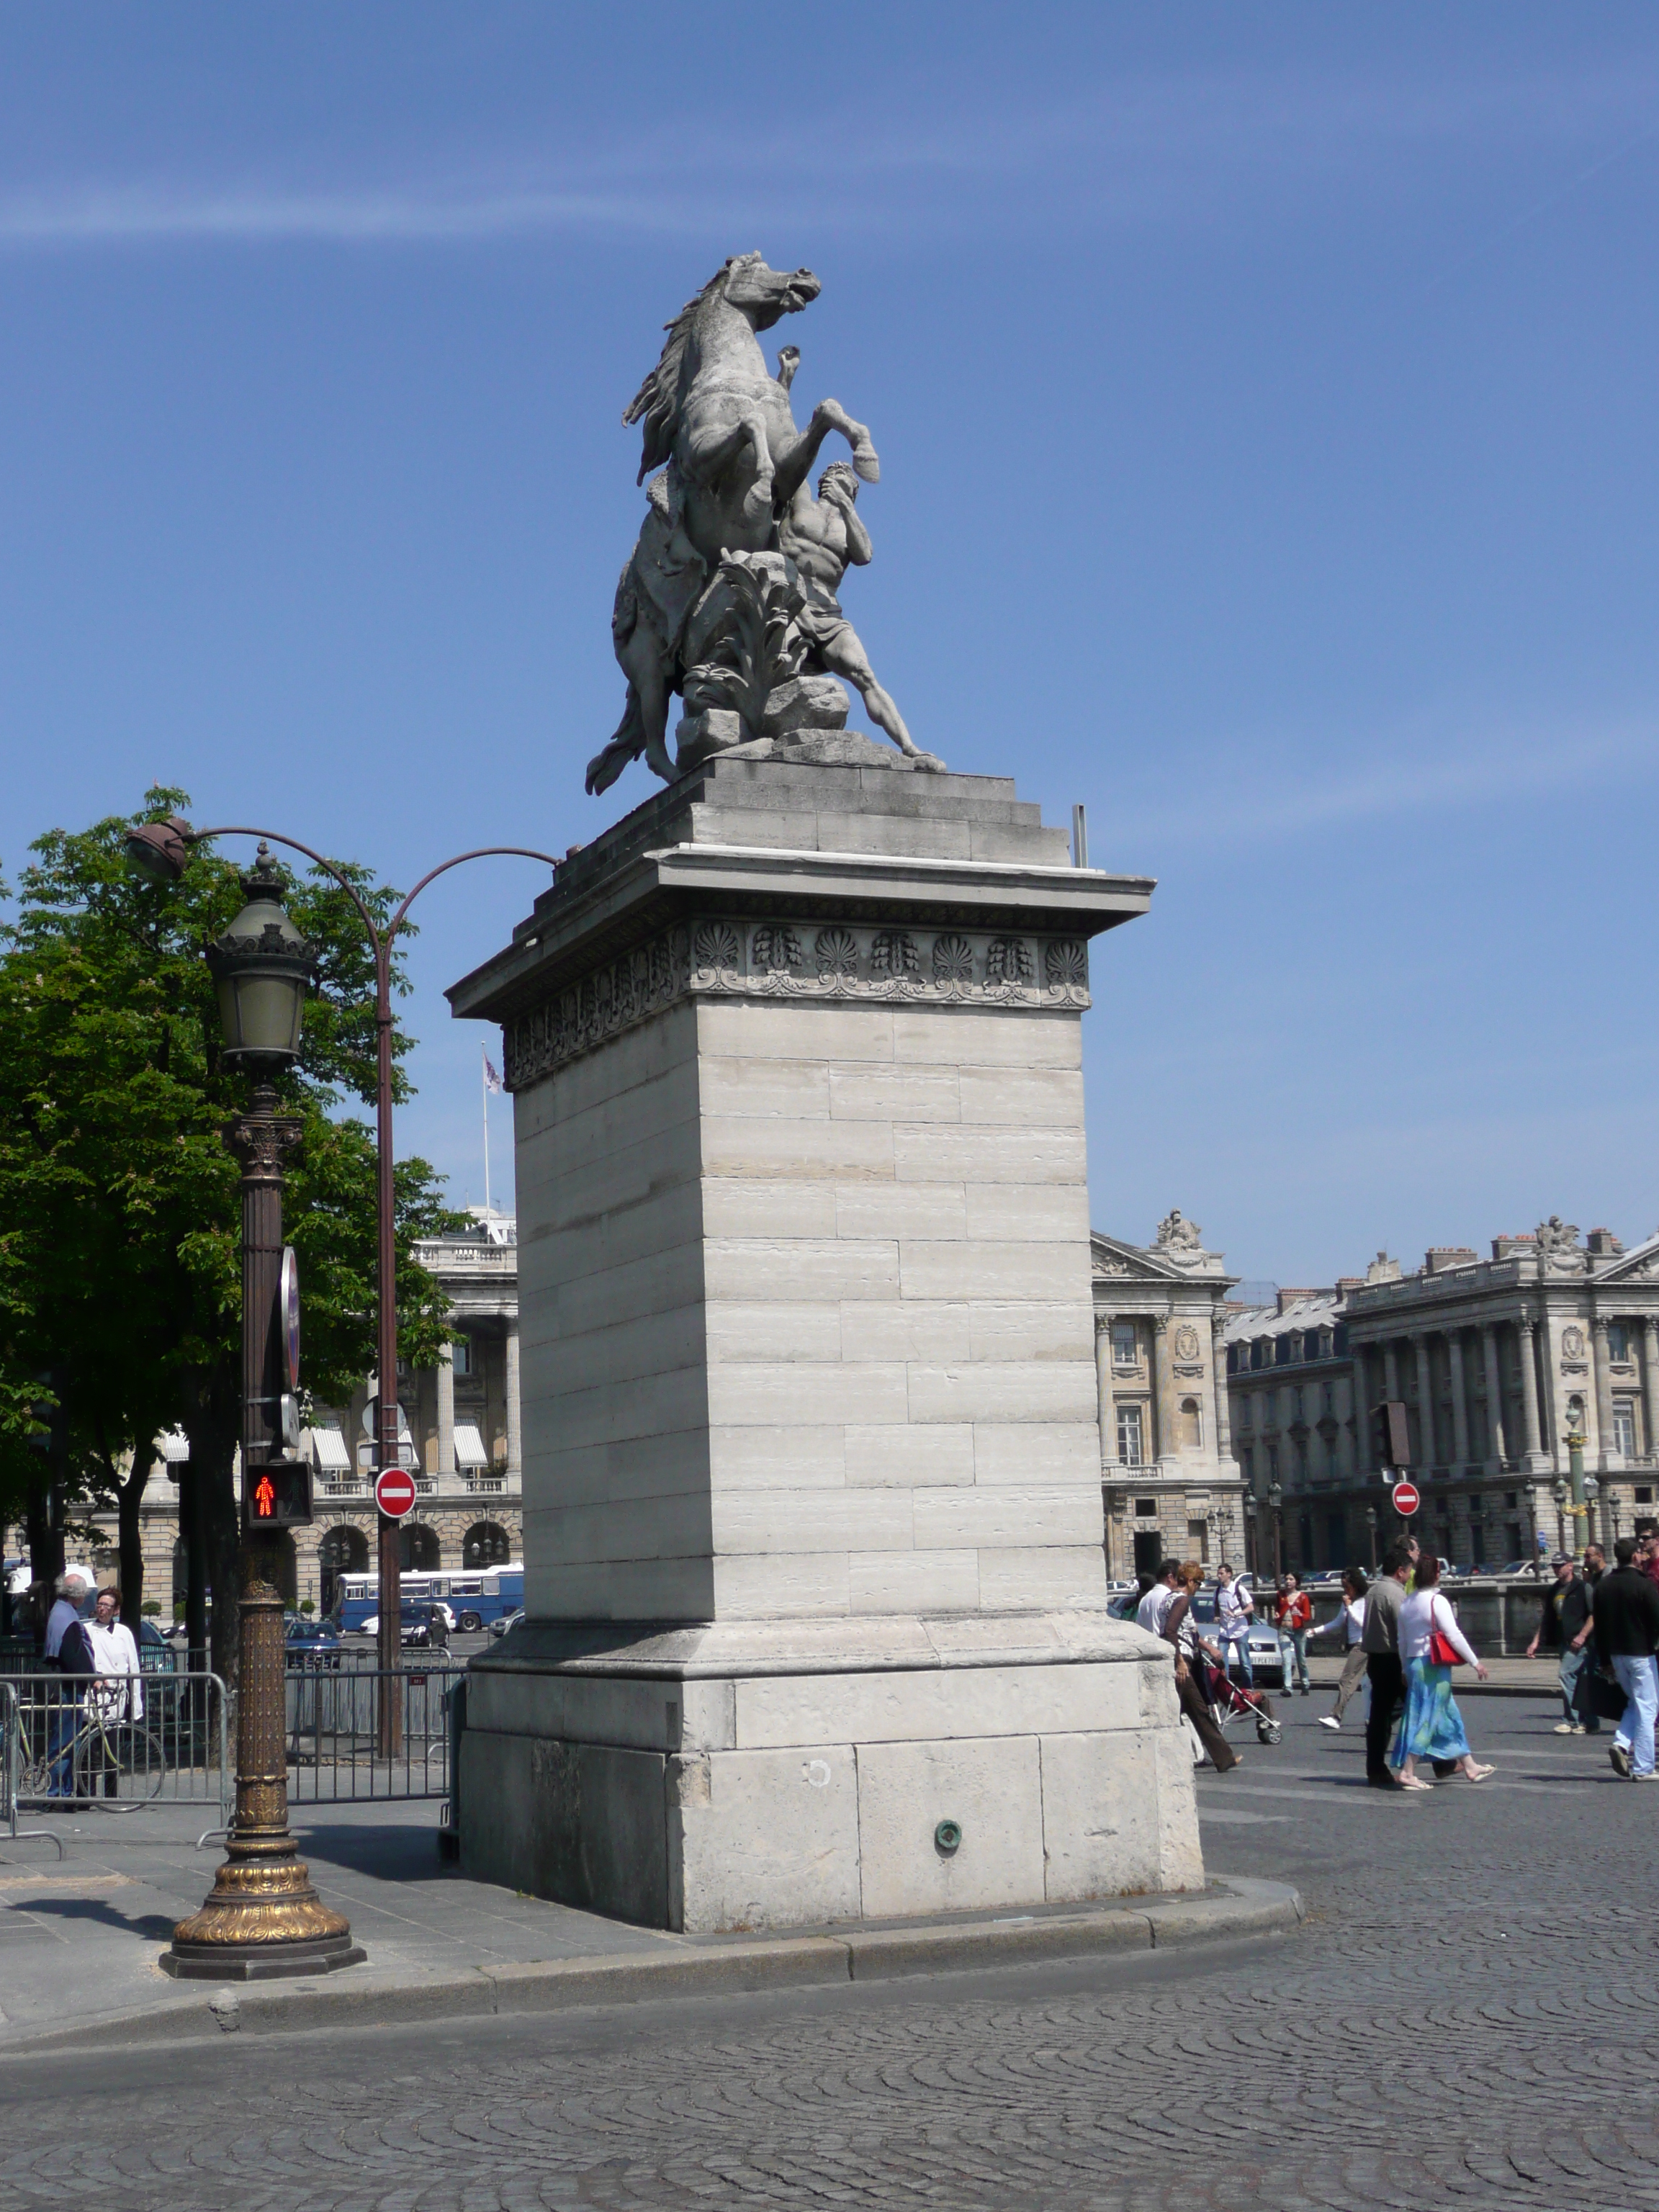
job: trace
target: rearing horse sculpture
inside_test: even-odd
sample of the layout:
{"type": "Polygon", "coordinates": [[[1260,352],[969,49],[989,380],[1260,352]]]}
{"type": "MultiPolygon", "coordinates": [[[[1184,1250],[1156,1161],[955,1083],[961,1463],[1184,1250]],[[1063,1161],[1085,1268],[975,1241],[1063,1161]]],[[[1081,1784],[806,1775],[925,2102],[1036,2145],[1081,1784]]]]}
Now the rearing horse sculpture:
{"type": "Polygon", "coordinates": [[[804,432],[793,422],[787,373],[775,379],[768,372],[756,334],[810,304],[821,288],[811,270],[775,271],[757,252],[730,259],[671,323],[662,356],[622,418],[626,426],[644,421],[640,481],[668,462],[667,474],[650,487],[651,511],[618,586],[612,621],[614,650],[629,681],[628,702],[618,732],[587,768],[586,788],[601,792],[641,753],[666,781],[677,774],[665,744],[670,698],[679,680],[678,647],[686,617],[726,552],[768,550],[775,542],[776,520],[806,479],[825,437],[834,429],[848,440],[855,471],[867,482],[878,480],[879,463],[867,430],[831,398],[818,403],[804,432]]]}

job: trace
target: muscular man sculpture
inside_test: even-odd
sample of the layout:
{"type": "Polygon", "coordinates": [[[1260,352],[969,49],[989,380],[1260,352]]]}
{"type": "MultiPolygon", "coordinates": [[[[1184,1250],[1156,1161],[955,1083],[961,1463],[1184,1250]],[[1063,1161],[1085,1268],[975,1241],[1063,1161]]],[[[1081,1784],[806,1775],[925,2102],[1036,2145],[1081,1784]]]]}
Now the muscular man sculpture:
{"type": "Polygon", "coordinates": [[[872,720],[909,757],[922,758],[890,696],[877,681],[862,642],[845,617],[836,594],[848,566],[866,566],[873,556],[870,538],[855,512],[859,481],[851,465],[837,460],[823,470],[815,499],[803,484],[778,523],[778,549],[794,562],[807,603],[799,624],[810,641],[808,668],[846,679],[860,691],[872,720]]]}

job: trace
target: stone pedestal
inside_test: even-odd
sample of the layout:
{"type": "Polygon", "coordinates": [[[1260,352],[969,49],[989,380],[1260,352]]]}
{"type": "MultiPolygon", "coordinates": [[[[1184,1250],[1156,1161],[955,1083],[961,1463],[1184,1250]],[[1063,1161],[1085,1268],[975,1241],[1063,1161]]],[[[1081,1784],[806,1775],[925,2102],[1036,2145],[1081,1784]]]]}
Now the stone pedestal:
{"type": "Polygon", "coordinates": [[[482,1877],[674,1929],[765,1927],[1180,1888],[1202,1881],[1189,1769],[1164,1649],[1106,1616],[1079,1032],[1089,997],[1088,939],[1146,909],[1151,883],[1068,866],[1065,839],[1000,780],[718,757],[660,793],[567,864],[507,950],[450,993],[457,1013],[501,1019],[516,1116],[527,1623],[472,1668],[460,1784],[462,1860],[482,1877]]]}

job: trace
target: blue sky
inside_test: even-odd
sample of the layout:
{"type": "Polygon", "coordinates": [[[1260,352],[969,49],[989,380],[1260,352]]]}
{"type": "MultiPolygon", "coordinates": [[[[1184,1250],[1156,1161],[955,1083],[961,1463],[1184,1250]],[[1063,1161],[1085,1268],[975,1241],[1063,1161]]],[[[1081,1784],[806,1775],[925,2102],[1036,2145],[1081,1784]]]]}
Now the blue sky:
{"type": "MultiPolygon", "coordinates": [[[[847,604],[916,737],[961,769],[1012,774],[1056,822],[1086,800],[1094,861],[1158,877],[1152,915],[1100,945],[1086,1044],[1095,1219],[1136,1239],[1178,1204],[1243,1274],[1300,1283],[1564,1216],[1639,1237],[1659,1218],[1652,973],[1659,313],[1659,15],[1644,5],[1006,7],[588,9],[501,5],[114,9],[69,3],[0,15],[0,867],[45,827],[131,805],[152,779],[189,787],[198,820],[264,819],[404,882],[464,844],[583,842],[653,787],[642,768],[596,803],[581,771],[620,712],[608,611],[641,508],[622,409],[657,353],[659,324],[733,251],[816,269],[823,293],[788,333],[804,349],[798,402],[832,393],[872,426],[884,477],[861,503],[877,551],[847,604]]],[[[398,1132],[479,1199],[478,1030],[449,1022],[441,988],[495,948],[544,879],[527,862],[459,870],[427,896],[413,962],[419,1096],[398,1132]]]]}

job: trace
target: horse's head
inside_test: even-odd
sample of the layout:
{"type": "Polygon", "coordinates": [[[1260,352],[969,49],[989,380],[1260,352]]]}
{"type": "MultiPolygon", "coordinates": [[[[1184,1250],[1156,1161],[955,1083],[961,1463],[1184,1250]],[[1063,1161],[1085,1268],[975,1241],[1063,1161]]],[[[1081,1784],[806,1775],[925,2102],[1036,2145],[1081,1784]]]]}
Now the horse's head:
{"type": "Polygon", "coordinates": [[[758,252],[735,257],[726,265],[723,299],[744,315],[755,331],[769,329],[784,315],[800,311],[816,299],[821,289],[819,280],[806,268],[784,272],[770,268],[758,252]]]}

